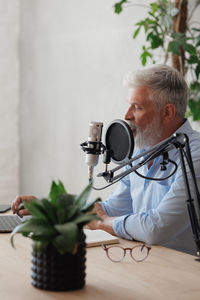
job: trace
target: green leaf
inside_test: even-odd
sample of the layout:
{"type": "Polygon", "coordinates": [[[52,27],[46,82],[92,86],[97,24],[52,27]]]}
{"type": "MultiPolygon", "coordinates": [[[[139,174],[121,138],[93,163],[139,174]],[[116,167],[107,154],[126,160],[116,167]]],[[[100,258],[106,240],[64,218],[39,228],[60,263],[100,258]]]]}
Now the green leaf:
{"type": "Polygon", "coordinates": [[[62,224],[67,221],[66,212],[67,211],[62,208],[64,207],[56,207],[56,213],[57,219],[59,224],[62,224]]]}
{"type": "Polygon", "coordinates": [[[145,25],[145,20],[141,20],[143,21],[140,21],[135,24],[136,26],[140,26],[140,27],[145,25]]]}
{"type": "Polygon", "coordinates": [[[40,251],[44,248],[50,243],[48,242],[34,241],[33,246],[33,250],[37,252],[38,251],[40,251]]]}
{"type": "Polygon", "coordinates": [[[192,54],[194,53],[194,47],[186,42],[187,40],[186,36],[182,33],[177,33],[173,32],[171,36],[173,39],[169,44],[168,51],[173,53],[177,55],[181,55],[180,50],[182,48],[186,51],[192,54]]]}
{"type": "Polygon", "coordinates": [[[192,30],[198,32],[200,32],[200,28],[197,28],[193,27],[192,30]]]}
{"type": "Polygon", "coordinates": [[[48,219],[46,215],[46,213],[41,204],[41,201],[37,200],[38,199],[34,199],[32,200],[28,203],[24,201],[24,207],[29,211],[31,215],[37,217],[46,221],[48,221],[48,219]]]}
{"type": "Polygon", "coordinates": [[[191,54],[191,55],[195,55],[196,53],[196,48],[191,44],[187,43],[183,43],[182,45],[183,49],[191,54]]]}
{"type": "Polygon", "coordinates": [[[57,250],[60,254],[64,254],[67,253],[65,252],[72,253],[76,244],[77,243],[71,244],[69,243],[64,236],[60,235],[56,237],[55,237],[53,241],[52,242],[53,245],[57,250]]]}
{"type": "Polygon", "coordinates": [[[191,55],[189,59],[188,60],[189,65],[190,64],[194,64],[199,62],[198,57],[195,55],[191,55]]]}
{"type": "Polygon", "coordinates": [[[69,220],[69,221],[79,212],[80,212],[79,206],[77,205],[72,205],[74,206],[70,206],[67,211],[67,220],[69,220]]]}
{"type": "Polygon", "coordinates": [[[135,39],[139,33],[141,28],[142,27],[138,27],[135,31],[133,35],[133,39],[135,39]]]}
{"type": "Polygon", "coordinates": [[[153,24],[156,25],[156,26],[154,26],[156,29],[157,24],[157,22],[156,21],[149,18],[146,18],[146,22],[150,25],[152,24],[153,25],[153,24]]]}
{"type": "Polygon", "coordinates": [[[25,233],[34,233],[38,235],[41,234],[41,235],[50,236],[54,235],[56,232],[52,226],[44,220],[34,216],[32,217],[24,222],[25,223],[20,224],[21,226],[18,230],[18,232],[25,233]]]}
{"type": "Polygon", "coordinates": [[[114,12],[118,14],[120,14],[122,12],[123,8],[123,4],[129,2],[127,0],[123,0],[114,4],[114,12]]]}
{"type": "Polygon", "coordinates": [[[197,48],[200,44],[200,35],[195,38],[195,44],[197,48]]]}
{"type": "Polygon", "coordinates": [[[55,228],[57,231],[68,239],[71,240],[71,239],[76,241],[78,234],[78,228],[75,222],[68,222],[64,224],[59,224],[55,225],[55,228]]]}
{"type": "Polygon", "coordinates": [[[53,224],[57,223],[58,220],[56,214],[55,209],[51,202],[49,202],[49,200],[44,198],[44,199],[41,200],[41,204],[45,211],[49,221],[53,224]]]}
{"type": "Polygon", "coordinates": [[[68,208],[71,204],[72,206],[75,201],[75,198],[76,196],[69,194],[63,194],[61,195],[56,199],[55,206],[60,206],[64,208],[64,209],[68,209],[68,208]]]}
{"type": "Polygon", "coordinates": [[[153,32],[150,32],[147,36],[147,40],[150,40],[151,42],[151,48],[154,49],[155,49],[163,45],[163,41],[161,40],[159,36],[153,34],[153,32]]]}
{"type": "Polygon", "coordinates": [[[14,237],[17,232],[21,232],[19,231],[23,224],[22,222],[21,224],[20,224],[14,228],[14,229],[11,234],[11,237],[10,238],[12,247],[15,248],[14,243],[14,237]]]}
{"type": "Polygon", "coordinates": [[[200,99],[199,101],[195,101],[190,99],[189,98],[188,105],[193,115],[193,119],[196,120],[200,120],[200,99]]]}
{"type": "Polygon", "coordinates": [[[53,240],[53,243],[56,247],[60,253],[68,252],[72,252],[78,239],[78,235],[79,231],[77,226],[76,224],[72,222],[68,222],[68,223],[60,225],[56,225],[55,228],[61,235],[60,235],[53,240]]]}
{"type": "Polygon", "coordinates": [[[195,73],[198,80],[199,77],[200,71],[200,65],[199,63],[195,69],[195,73]]]}
{"type": "Polygon", "coordinates": [[[154,2],[150,4],[152,14],[154,15],[156,11],[157,12],[159,8],[159,6],[157,2],[156,2],[154,2]]]}
{"type": "Polygon", "coordinates": [[[175,41],[171,41],[169,44],[168,51],[174,53],[172,54],[180,55],[181,54],[180,51],[180,44],[175,41]]]}
{"type": "Polygon", "coordinates": [[[56,233],[55,229],[51,226],[45,221],[36,217],[31,217],[30,219],[26,220],[17,226],[15,228],[12,232],[11,235],[11,244],[14,248],[14,236],[17,232],[21,233],[25,236],[27,237],[31,235],[31,233],[34,233],[38,235],[44,235],[49,237],[54,235],[56,233]]]}
{"type": "Polygon", "coordinates": [[[200,92],[200,83],[197,81],[193,81],[195,82],[190,83],[190,90],[195,91],[196,91],[200,92]]]}
{"type": "Polygon", "coordinates": [[[142,65],[146,65],[147,60],[147,56],[148,57],[152,58],[152,55],[147,51],[145,47],[143,47],[143,51],[144,50],[142,54],[141,53],[141,57],[142,65]]]}
{"type": "Polygon", "coordinates": [[[66,194],[66,191],[62,182],[60,180],[58,184],[57,185],[55,181],[53,181],[51,187],[51,189],[49,195],[50,200],[53,204],[55,202],[57,198],[63,194],[66,194]]]}
{"type": "Polygon", "coordinates": [[[85,205],[88,198],[90,194],[92,187],[92,183],[91,181],[81,193],[80,195],[76,196],[75,200],[75,204],[77,204],[80,208],[84,206],[85,205]]]}

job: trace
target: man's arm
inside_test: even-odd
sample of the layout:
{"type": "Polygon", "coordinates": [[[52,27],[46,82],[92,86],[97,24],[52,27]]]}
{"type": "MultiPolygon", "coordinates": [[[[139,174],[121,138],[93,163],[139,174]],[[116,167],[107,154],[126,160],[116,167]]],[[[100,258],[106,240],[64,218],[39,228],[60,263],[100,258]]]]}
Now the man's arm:
{"type": "Polygon", "coordinates": [[[102,207],[100,203],[96,203],[95,206],[94,212],[102,219],[100,220],[94,220],[90,222],[87,226],[88,228],[93,230],[98,229],[104,230],[105,231],[113,235],[116,235],[113,229],[113,222],[115,219],[115,217],[109,217],[102,207]]]}

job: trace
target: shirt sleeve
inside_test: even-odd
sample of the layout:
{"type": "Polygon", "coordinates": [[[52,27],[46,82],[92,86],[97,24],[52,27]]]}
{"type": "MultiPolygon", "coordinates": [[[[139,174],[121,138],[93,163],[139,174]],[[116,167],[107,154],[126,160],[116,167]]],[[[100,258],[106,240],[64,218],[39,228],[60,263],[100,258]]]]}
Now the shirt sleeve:
{"type": "Polygon", "coordinates": [[[106,201],[102,203],[102,206],[106,212],[109,216],[120,216],[132,213],[132,200],[130,192],[130,185],[129,176],[125,176],[122,180],[121,179],[116,189],[109,197],[106,201]]]}
{"type": "MultiPolygon", "coordinates": [[[[169,190],[160,201],[157,207],[138,213],[133,212],[116,218],[113,225],[114,232],[121,237],[128,239],[134,239],[151,244],[160,244],[167,243],[171,239],[185,230],[190,224],[189,216],[186,202],[187,198],[181,166],[179,165],[175,175],[175,179],[169,190]]],[[[193,162],[195,170],[198,187],[200,186],[200,161],[199,152],[198,148],[193,153],[193,162]]],[[[195,192],[190,170],[187,166],[187,172],[192,196],[195,198],[195,192]]]]}

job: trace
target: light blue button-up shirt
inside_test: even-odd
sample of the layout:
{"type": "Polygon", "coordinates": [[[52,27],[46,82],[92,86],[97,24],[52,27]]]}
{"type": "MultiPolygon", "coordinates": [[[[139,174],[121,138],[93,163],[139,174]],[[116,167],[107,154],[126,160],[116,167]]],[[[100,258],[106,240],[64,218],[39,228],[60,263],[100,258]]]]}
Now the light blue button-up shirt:
{"type": "MultiPolygon", "coordinates": [[[[126,239],[135,239],[150,244],[156,244],[191,253],[195,253],[196,249],[192,233],[190,221],[186,202],[187,198],[179,157],[178,149],[174,149],[169,152],[169,158],[176,162],[178,166],[176,173],[169,178],[163,181],[154,181],[141,178],[133,172],[128,175],[121,180],[116,189],[102,205],[109,216],[117,216],[113,225],[114,232],[119,236],[126,239]]],[[[200,190],[200,134],[192,129],[188,121],[187,120],[176,132],[185,133],[189,137],[190,145],[198,186],[200,190]]],[[[163,160],[161,156],[155,159],[153,165],[149,169],[146,164],[136,171],[148,177],[163,178],[170,174],[175,166],[169,163],[166,171],[162,171],[160,163],[163,160]]],[[[194,188],[189,169],[187,169],[192,196],[195,198],[194,188]]],[[[142,150],[136,150],[134,156],[140,154],[142,150]]],[[[143,158],[140,158],[136,163],[143,158]]]]}

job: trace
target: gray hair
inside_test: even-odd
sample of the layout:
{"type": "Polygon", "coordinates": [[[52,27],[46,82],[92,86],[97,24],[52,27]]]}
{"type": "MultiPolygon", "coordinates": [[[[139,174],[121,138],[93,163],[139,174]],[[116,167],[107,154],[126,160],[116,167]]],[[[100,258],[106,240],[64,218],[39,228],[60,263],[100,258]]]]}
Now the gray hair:
{"type": "Polygon", "coordinates": [[[187,106],[189,92],[187,84],[181,73],[173,68],[166,65],[155,65],[149,68],[145,68],[139,71],[130,73],[127,76],[124,83],[129,87],[140,87],[144,86],[150,88],[153,92],[151,98],[152,102],[154,103],[157,110],[160,111],[166,104],[171,103],[175,105],[176,109],[176,115],[180,117],[180,118],[184,118],[187,106]]]}

